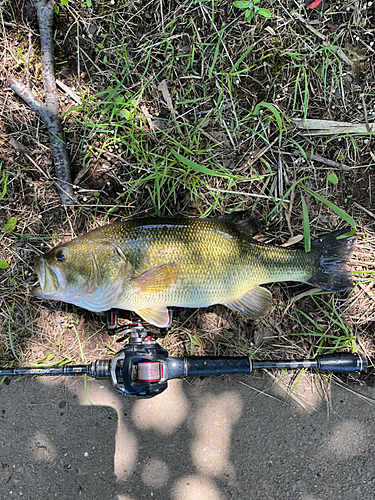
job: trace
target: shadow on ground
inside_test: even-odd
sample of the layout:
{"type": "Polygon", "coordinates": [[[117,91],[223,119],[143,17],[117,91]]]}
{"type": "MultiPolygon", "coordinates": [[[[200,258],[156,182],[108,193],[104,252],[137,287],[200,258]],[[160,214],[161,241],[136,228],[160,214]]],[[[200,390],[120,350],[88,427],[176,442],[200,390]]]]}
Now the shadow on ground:
{"type": "MultiPolygon", "coordinates": [[[[372,500],[375,495],[375,418],[374,405],[349,390],[332,385],[330,399],[331,409],[308,387],[314,403],[304,410],[291,399],[284,403],[269,396],[278,397],[279,388],[273,387],[269,377],[258,374],[240,378],[230,377],[196,380],[191,384],[181,380],[171,382],[166,392],[152,399],[144,400],[123,398],[115,392],[108,381],[87,380],[87,391],[92,403],[101,407],[91,405],[85,392],[83,379],[48,378],[14,381],[0,388],[0,498],[11,499],[47,500],[51,499],[136,500],[147,498],[162,500],[289,499],[316,500],[325,499],[372,500]],[[256,390],[267,390],[264,395],[256,390]]],[[[364,388],[361,392],[372,399],[375,395],[374,389],[364,388]]]]}

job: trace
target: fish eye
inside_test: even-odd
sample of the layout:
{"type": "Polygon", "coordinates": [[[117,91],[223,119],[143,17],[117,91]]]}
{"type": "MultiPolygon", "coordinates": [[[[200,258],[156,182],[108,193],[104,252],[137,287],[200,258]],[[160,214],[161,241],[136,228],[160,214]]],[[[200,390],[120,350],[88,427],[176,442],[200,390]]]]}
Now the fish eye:
{"type": "Polygon", "coordinates": [[[57,251],[55,256],[58,261],[60,262],[64,262],[66,259],[66,251],[64,250],[60,250],[58,251],[57,251]]]}

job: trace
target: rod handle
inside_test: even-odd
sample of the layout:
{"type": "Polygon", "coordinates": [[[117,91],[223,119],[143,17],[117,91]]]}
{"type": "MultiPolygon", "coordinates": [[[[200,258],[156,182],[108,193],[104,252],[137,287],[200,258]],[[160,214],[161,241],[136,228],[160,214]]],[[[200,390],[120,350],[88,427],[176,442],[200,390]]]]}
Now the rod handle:
{"type": "Polygon", "coordinates": [[[365,357],[359,354],[355,354],[344,352],[341,353],[331,354],[316,357],[317,365],[317,370],[327,372],[342,373],[363,372],[367,370],[368,366],[367,361],[365,357]]]}
{"type": "Polygon", "coordinates": [[[222,357],[207,356],[203,357],[191,357],[185,358],[186,376],[204,376],[228,374],[249,374],[251,371],[251,366],[249,358],[243,357],[222,357]]]}

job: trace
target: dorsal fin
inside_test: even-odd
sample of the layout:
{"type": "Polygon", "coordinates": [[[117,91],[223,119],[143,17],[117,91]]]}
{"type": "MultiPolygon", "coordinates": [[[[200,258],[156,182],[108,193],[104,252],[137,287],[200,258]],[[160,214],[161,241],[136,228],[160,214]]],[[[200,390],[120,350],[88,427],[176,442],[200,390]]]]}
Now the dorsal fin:
{"type": "Polygon", "coordinates": [[[256,220],[248,219],[249,220],[244,220],[239,222],[234,225],[238,229],[251,237],[259,232],[264,226],[261,222],[256,220]]]}
{"type": "Polygon", "coordinates": [[[223,215],[221,216],[215,217],[216,219],[226,223],[233,224],[241,218],[246,214],[246,211],[238,211],[223,215]]]}
{"type": "Polygon", "coordinates": [[[216,219],[227,224],[232,225],[238,230],[242,232],[251,237],[256,234],[262,229],[264,228],[264,224],[259,221],[251,219],[247,219],[237,222],[241,218],[247,214],[247,211],[238,211],[226,215],[217,217],[216,219]]]}

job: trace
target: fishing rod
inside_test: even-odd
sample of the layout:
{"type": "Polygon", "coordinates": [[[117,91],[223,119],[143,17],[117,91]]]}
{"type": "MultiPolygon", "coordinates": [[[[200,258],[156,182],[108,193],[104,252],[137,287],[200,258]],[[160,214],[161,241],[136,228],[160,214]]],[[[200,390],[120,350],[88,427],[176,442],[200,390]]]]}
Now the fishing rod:
{"type": "MultiPolygon", "coordinates": [[[[0,368],[0,377],[46,375],[87,375],[97,379],[110,377],[116,390],[124,395],[150,397],[160,394],[167,388],[168,381],[175,378],[197,376],[201,377],[228,374],[248,374],[257,369],[285,369],[314,368],[322,372],[349,373],[366,371],[368,366],[366,358],[359,354],[353,354],[345,352],[319,356],[311,360],[292,360],[262,361],[254,360],[248,357],[219,357],[213,356],[191,357],[169,357],[167,351],[159,345],[151,334],[156,331],[146,330],[141,324],[136,324],[118,333],[122,335],[130,335],[129,342],[115,355],[114,359],[96,360],[89,364],[59,366],[61,367],[28,367],[0,368]]],[[[107,315],[107,324],[109,331],[113,331],[114,317],[107,315]]]]}

